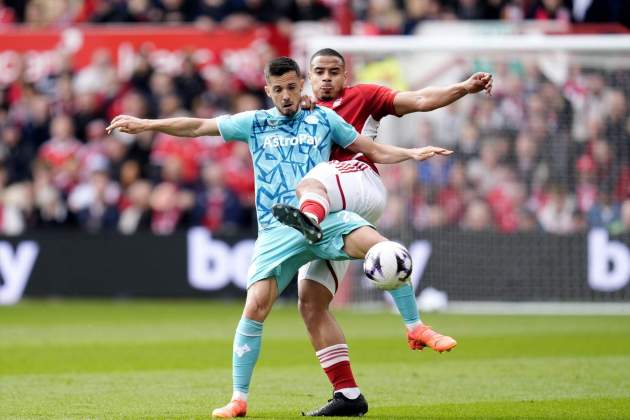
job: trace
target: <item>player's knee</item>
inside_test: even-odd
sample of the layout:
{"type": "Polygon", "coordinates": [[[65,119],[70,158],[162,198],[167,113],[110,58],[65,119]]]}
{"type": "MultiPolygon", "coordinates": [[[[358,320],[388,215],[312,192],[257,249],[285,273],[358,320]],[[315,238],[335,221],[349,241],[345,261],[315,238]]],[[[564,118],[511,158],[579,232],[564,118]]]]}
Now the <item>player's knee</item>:
{"type": "Polygon", "coordinates": [[[329,302],[317,298],[312,296],[300,296],[298,299],[298,308],[301,315],[305,322],[307,322],[312,319],[315,318],[328,310],[329,302]]]}
{"type": "Polygon", "coordinates": [[[244,314],[247,318],[261,322],[264,321],[271,310],[272,305],[272,301],[268,301],[264,299],[256,298],[258,299],[248,299],[245,305],[244,314]]]}
{"type": "Polygon", "coordinates": [[[373,228],[365,226],[367,227],[361,227],[345,237],[344,242],[344,251],[351,257],[360,259],[364,258],[368,250],[377,243],[387,241],[387,238],[386,238],[373,228]]]}
{"type": "Polygon", "coordinates": [[[303,194],[310,193],[315,193],[323,196],[327,196],[327,193],[325,187],[321,182],[311,178],[306,178],[301,180],[298,184],[296,188],[296,194],[299,200],[303,194]]]}

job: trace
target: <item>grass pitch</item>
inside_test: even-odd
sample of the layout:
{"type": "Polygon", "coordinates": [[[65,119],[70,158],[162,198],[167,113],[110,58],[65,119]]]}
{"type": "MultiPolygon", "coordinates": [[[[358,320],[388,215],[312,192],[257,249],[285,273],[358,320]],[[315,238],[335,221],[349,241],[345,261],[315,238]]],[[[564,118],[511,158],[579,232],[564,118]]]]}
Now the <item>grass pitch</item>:
{"type": "MultiPolygon", "coordinates": [[[[356,378],[370,404],[369,418],[483,419],[542,418],[603,419],[630,418],[630,316],[500,316],[426,315],[423,321],[457,338],[460,345],[450,354],[440,355],[430,351],[414,352],[407,349],[399,316],[391,314],[342,311],[336,313],[347,335],[356,378]]],[[[13,307],[0,307],[0,418],[128,419],[145,418],[208,418],[212,408],[225,404],[231,395],[231,348],[234,329],[240,316],[241,304],[223,304],[207,301],[27,301],[13,307]]],[[[290,418],[324,403],[330,394],[329,385],[318,365],[295,305],[276,307],[265,324],[262,353],[253,380],[249,408],[250,418],[290,418]]]]}

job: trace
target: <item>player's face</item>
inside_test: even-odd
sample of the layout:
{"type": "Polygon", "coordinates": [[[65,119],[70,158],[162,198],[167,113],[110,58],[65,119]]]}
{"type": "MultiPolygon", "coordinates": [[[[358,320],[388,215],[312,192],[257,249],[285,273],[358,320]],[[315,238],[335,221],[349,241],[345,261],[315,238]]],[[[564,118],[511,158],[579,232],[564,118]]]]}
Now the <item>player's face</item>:
{"type": "Polygon", "coordinates": [[[319,100],[324,100],[326,101],[336,99],[340,94],[346,82],[347,75],[344,63],[339,57],[331,56],[317,56],[312,60],[309,73],[309,77],[315,97],[319,100]]]}
{"type": "Polygon", "coordinates": [[[286,116],[290,116],[296,113],[300,106],[301,100],[301,96],[304,80],[299,77],[293,70],[280,76],[270,76],[265,87],[265,91],[281,114],[286,116]]]}

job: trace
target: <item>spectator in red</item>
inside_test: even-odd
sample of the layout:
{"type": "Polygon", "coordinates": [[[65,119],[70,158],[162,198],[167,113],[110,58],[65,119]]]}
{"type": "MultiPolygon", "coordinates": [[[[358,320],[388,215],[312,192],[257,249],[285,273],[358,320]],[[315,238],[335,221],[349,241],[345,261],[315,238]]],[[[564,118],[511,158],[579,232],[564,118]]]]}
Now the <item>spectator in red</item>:
{"type": "Polygon", "coordinates": [[[67,192],[75,181],[78,167],[78,154],[81,149],[81,144],[73,135],[74,131],[71,118],[66,115],[59,115],[52,120],[51,127],[51,138],[40,147],[37,157],[51,168],[54,184],[63,191],[67,192]]]}
{"type": "Polygon", "coordinates": [[[151,220],[151,228],[154,233],[159,234],[170,234],[180,227],[188,215],[188,211],[194,206],[194,194],[182,188],[183,182],[183,174],[181,161],[173,156],[165,160],[161,167],[161,176],[162,182],[155,186],[150,201],[152,211],[151,220]]]}
{"type": "Polygon", "coordinates": [[[231,150],[231,154],[222,161],[221,165],[223,166],[225,174],[225,182],[228,187],[237,194],[241,206],[246,208],[250,211],[254,211],[254,186],[253,165],[249,154],[249,150],[247,145],[243,143],[238,143],[236,141],[231,150]]]}
{"type": "Polygon", "coordinates": [[[519,209],[524,205],[526,194],[524,185],[518,182],[512,170],[506,166],[502,166],[498,174],[500,181],[496,186],[489,191],[486,198],[489,205],[492,211],[498,231],[502,233],[512,233],[517,231],[519,227],[519,209]]]}
{"type": "Polygon", "coordinates": [[[444,211],[447,225],[457,225],[460,221],[465,211],[466,192],[469,191],[466,178],[466,173],[464,164],[460,162],[455,162],[452,167],[450,172],[447,186],[439,191],[437,198],[437,202],[444,211]]]}
{"type": "Polygon", "coordinates": [[[2,25],[11,24],[15,22],[16,18],[15,13],[13,9],[5,5],[5,2],[2,0],[0,0],[0,26],[2,25]]]}
{"type": "Polygon", "coordinates": [[[587,214],[594,204],[597,198],[597,187],[594,174],[595,166],[591,157],[587,155],[582,155],[576,162],[577,179],[576,188],[576,194],[577,206],[580,212],[587,214]]]}
{"type": "Polygon", "coordinates": [[[529,19],[542,20],[554,20],[567,23],[570,23],[571,19],[570,11],[563,4],[563,0],[537,0],[531,7],[528,16],[529,19]]]}
{"type": "Polygon", "coordinates": [[[173,183],[164,182],[156,186],[152,193],[150,201],[152,211],[151,222],[151,229],[153,233],[160,235],[167,235],[173,233],[179,227],[185,212],[189,210],[193,205],[194,198],[190,193],[179,191],[173,183]]]}
{"type": "Polygon", "coordinates": [[[221,230],[236,230],[242,225],[243,211],[238,198],[235,192],[225,184],[226,176],[222,167],[218,165],[208,164],[202,169],[202,180],[203,184],[201,189],[197,195],[196,205],[194,211],[195,215],[193,219],[196,224],[203,226],[209,230],[215,232],[221,230]]]}

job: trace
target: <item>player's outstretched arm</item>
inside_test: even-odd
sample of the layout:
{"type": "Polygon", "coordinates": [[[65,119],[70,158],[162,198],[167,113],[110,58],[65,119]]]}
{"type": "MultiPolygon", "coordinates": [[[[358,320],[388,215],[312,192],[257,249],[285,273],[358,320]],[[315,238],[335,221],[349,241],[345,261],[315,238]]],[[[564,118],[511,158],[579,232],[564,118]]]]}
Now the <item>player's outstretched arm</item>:
{"type": "Polygon", "coordinates": [[[119,129],[122,133],[137,134],[146,131],[156,131],[180,137],[195,137],[209,135],[213,136],[220,134],[216,119],[207,119],[180,117],[176,118],[160,119],[142,119],[127,115],[117,115],[106,129],[109,134],[114,130],[119,129]]]}
{"type": "Polygon", "coordinates": [[[374,142],[371,138],[359,134],[357,138],[347,149],[357,153],[362,153],[372,161],[376,163],[387,164],[399,163],[408,160],[417,160],[421,161],[437,155],[447,156],[454,153],[450,150],[439,147],[431,146],[408,149],[374,142]]]}
{"type": "Polygon", "coordinates": [[[434,110],[448,105],[458,100],[469,93],[477,93],[483,91],[490,95],[492,90],[492,75],[489,73],[479,72],[474,74],[465,81],[445,87],[428,87],[415,91],[398,92],[394,98],[394,106],[395,112],[399,115],[403,115],[415,112],[425,112],[434,110]]]}

